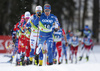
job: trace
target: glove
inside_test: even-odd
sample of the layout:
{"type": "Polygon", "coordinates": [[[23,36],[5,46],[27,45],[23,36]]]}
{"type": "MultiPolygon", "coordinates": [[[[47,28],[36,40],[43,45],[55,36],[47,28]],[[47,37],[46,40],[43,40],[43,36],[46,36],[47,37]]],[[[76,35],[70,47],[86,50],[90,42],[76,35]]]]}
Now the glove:
{"type": "Polygon", "coordinates": [[[43,50],[42,53],[45,54],[45,50],[43,50]]]}
{"type": "Polygon", "coordinates": [[[83,44],[81,50],[83,50],[84,46],[83,44]]]}
{"type": "Polygon", "coordinates": [[[66,41],[65,45],[68,46],[68,43],[66,41]]]}
{"type": "Polygon", "coordinates": [[[84,47],[82,47],[81,49],[82,51],[84,47]]]}
{"type": "Polygon", "coordinates": [[[57,30],[59,29],[54,29],[55,32],[59,31],[57,30]]]}
{"type": "Polygon", "coordinates": [[[32,29],[30,28],[29,26],[28,30],[32,29]]]}
{"type": "Polygon", "coordinates": [[[38,14],[39,18],[41,16],[41,12],[39,12],[38,14]]]}
{"type": "Polygon", "coordinates": [[[12,39],[14,44],[15,44],[16,40],[14,36],[12,39]]]}
{"type": "Polygon", "coordinates": [[[48,52],[46,50],[42,50],[42,53],[45,54],[48,52]]]}

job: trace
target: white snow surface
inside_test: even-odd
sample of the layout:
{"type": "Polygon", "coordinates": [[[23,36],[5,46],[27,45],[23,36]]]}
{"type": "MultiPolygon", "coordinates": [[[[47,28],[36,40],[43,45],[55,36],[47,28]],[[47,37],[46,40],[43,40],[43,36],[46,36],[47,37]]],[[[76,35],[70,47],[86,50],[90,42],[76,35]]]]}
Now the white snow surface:
{"type": "MultiPolygon", "coordinates": [[[[84,56],[83,60],[79,62],[78,60],[78,63],[77,64],[73,63],[72,65],[69,60],[67,65],[66,63],[65,65],[65,62],[63,58],[63,63],[59,65],[58,64],[54,64],[50,66],[43,64],[43,66],[27,65],[29,66],[15,66],[15,57],[12,64],[8,63],[5,63],[11,58],[7,57],[4,57],[4,55],[10,55],[8,54],[0,54],[0,71],[100,71],[100,45],[95,45],[94,48],[93,53],[91,50],[90,54],[90,58],[88,62],[86,61],[85,56],[84,56]]],[[[78,54],[78,58],[79,60],[80,51],[80,50],[79,48],[78,54]]]]}

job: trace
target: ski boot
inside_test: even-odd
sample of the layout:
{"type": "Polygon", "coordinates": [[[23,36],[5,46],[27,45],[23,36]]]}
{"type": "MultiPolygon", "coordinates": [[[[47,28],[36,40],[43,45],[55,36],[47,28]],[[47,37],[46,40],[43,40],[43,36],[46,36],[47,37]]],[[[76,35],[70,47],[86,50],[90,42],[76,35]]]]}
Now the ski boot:
{"type": "Polygon", "coordinates": [[[71,58],[71,63],[73,63],[73,60],[71,58]]]}
{"type": "Polygon", "coordinates": [[[75,60],[75,64],[77,64],[77,60],[75,60]]]}
{"type": "Polygon", "coordinates": [[[7,62],[12,63],[14,56],[11,56],[11,59],[7,62]]]}
{"type": "Polygon", "coordinates": [[[66,65],[68,63],[67,59],[65,59],[66,65]]]}
{"type": "Polygon", "coordinates": [[[35,57],[35,65],[38,65],[39,61],[39,54],[36,54],[35,57]]]}
{"type": "Polygon", "coordinates": [[[22,53],[21,60],[22,61],[24,61],[24,57],[25,57],[22,53]]]}
{"type": "Polygon", "coordinates": [[[53,65],[53,62],[49,63],[46,65],[53,65]]]}
{"type": "Polygon", "coordinates": [[[69,55],[69,60],[71,60],[71,55],[69,55]]]}
{"type": "Polygon", "coordinates": [[[83,57],[81,55],[79,61],[81,61],[83,57]]]}
{"type": "Polygon", "coordinates": [[[27,63],[24,64],[29,65],[29,59],[28,58],[25,62],[27,63]]]}
{"type": "Polygon", "coordinates": [[[20,60],[17,60],[16,62],[16,66],[20,66],[20,60]]]}
{"type": "Polygon", "coordinates": [[[30,63],[31,65],[33,61],[33,57],[30,57],[30,63]]]}
{"type": "Polygon", "coordinates": [[[58,64],[60,65],[61,63],[59,60],[58,64]]]}
{"type": "Polygon", "coordinates": [[[47,56],[47,65],[49,65],[49,61],[47,56]]]}
{"type": "Polygon", "coordinates": [[[56,64],[57,62],[57,60],[55,59],[53,59],[53,63],[56,64]]]}
{"type": "Polygon", "coordinates": [[[39,66],[42,66],[43,64],[43,60],[39,60],[39,66]]]}
{"type": "Polygon", "coordinates": [[[89,56],[86,56],[87,62],[89,60],[89,56]]]}
{"type": "Polygon", "coordinates": [[[7,62],[12,63],[13,59],[12,58],[7,62]]]}

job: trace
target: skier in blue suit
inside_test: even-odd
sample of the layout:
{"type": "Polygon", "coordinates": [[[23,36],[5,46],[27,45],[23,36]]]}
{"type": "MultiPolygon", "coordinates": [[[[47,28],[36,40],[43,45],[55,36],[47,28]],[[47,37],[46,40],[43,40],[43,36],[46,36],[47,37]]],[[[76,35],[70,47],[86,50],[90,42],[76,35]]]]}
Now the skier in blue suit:
{"type": "Polygon", "coordinates": [[[53,35],[53,30],[55,26],[57,26],[59,22],[58,21],[57,17],[49,12],[51,12],[51,6],[49,4],[45,4],[44,7],[44,13],[42,13],[41,17],[40,15],[39,28],[40,32],[39,33],[39,43],[38,47],[36,51],[36,56],[35,57],[37,58],[39,54],[39,66],[42,66],[43,62],[43,55],[41,54],[42,52],[43,43],[46,41],[48,49],[48,53],[46,54],[48,54],[48,58],[49,64],[47,65],[52,65],[53,63],[53,55],[52,51],[53,41],[53,37],[52,33],[53,35]]]}

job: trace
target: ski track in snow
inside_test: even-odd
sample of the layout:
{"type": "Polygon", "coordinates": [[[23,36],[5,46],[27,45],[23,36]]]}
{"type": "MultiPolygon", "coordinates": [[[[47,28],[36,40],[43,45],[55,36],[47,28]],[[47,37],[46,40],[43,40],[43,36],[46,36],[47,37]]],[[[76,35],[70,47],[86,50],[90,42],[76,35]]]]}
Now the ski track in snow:
{"type": "MultiPolygon", "coordinates": [[[[93,52],[91,50],[90,55],[90,59],[87,63],[85,57],[85,55],[83,59],[83,60],[79,62],[79,60],[77,64],[73,63],[72,65],[69,60],[67,65],[66,63],[65,65],[65,62],[63,58],[63,63],[59,65],[57,64],[55,64],[51,66],[47,66],[46,64],[46,67],[44,63],[43,62],[43,66],[27,65],[29,66],[15,66],[15,57],[12,64],[8,63],[5,63],[11,58],[7,57],[4,57],[4,55],[10,55],[8,54],[0,54],[0,71],[100,71],[100,45],[95,45],[93,52]]],[[[78,60],[79,58],[80,53],[80,49],[79,47],[78,56],[78,60]]]]}

